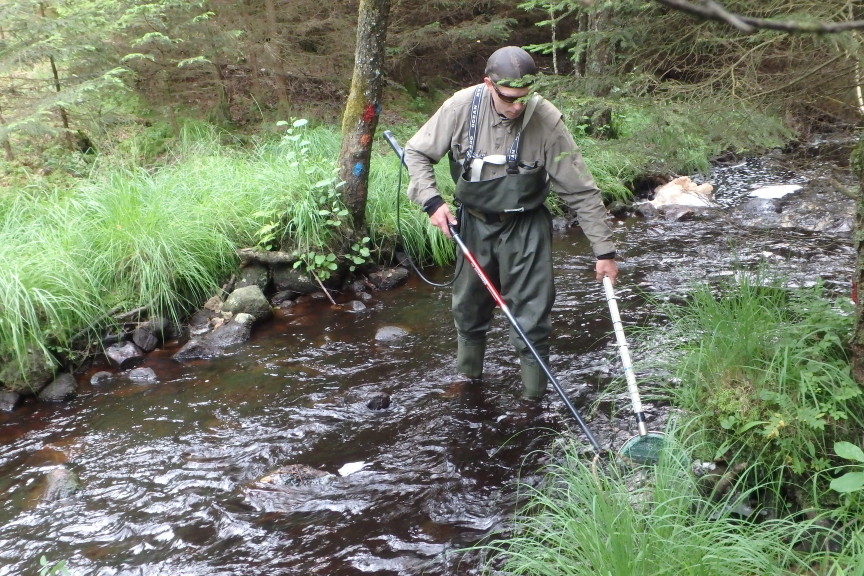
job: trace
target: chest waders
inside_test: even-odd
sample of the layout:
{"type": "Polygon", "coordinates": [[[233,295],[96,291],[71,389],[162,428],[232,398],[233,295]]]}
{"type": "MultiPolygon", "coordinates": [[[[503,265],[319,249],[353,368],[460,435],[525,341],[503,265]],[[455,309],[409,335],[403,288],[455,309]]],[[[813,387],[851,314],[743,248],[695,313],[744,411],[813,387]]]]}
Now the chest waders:
{"type": "MultiPolygon", "coordinates": [[[[551,327],[550,315],[555,295],[553,280],[551,250],[551,216],[543,205],[549,190],[547,174],[543,168],[520,174],[519,151],[521,133],[537,101],[533,99],[526,108],[521,126],[506,155],[507,172],[504,176],[488,180],[478,180],[478,174],[471,172],[483,166],[475,152],[481,105],[485,86],[478,86],[473,95],[466,155],[461,164],[450,157],[451,174],[456,182],[455,198],[460,208],[460,234],[503,298],[514,311],[514,316],[537,351],[548,362],[551,327]]],[[[491,326],[496,304],[479,277],[472,274],[460,274],[453,284],[452,309],[458,336],[457,351],[457,370],[471,379],[481,379],[486,346],[486,335],[491,326]]],[[[508,338],[519,354],[524,398],[541,398],[546,391],[547,376],[517,332],[511,327],[508,338]]],[[[461,251],[456,258],[465,261],[461,251]]]]}

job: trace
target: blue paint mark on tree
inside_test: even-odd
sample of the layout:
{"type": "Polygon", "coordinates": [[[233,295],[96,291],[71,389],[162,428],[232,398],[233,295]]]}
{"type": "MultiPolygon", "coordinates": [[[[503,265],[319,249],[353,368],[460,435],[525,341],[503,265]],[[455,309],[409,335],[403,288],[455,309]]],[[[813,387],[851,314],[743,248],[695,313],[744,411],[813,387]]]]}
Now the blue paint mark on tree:
{"type": "Polygon", "coordinates": [[[362,163],[358,162],[354,167],[353,172],[354,177],[359,177],[363,172],[364,167],[362,163]]]}

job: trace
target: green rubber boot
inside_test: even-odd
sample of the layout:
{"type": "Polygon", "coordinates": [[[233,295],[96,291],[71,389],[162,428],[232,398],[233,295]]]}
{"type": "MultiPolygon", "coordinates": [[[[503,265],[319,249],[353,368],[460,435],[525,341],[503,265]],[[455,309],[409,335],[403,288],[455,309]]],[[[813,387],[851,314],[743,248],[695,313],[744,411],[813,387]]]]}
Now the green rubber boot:
{"type": "Polygon", "coordinates": [[[478,380],[482,378],[484,357],[485,356],[486,340],[464,340],[460,338],[457,345],[457,354],[456,367],[457,371],[472,380],[478,380]]]}
{"type": "Polygon", "coordinates": [[[542,399],[546,392],[547,386],[547,377],[542,367],[534,359],[520,358],[520,364],[522,381],[523,385],[522,398],[526,400],[538,400],[542,399]]]}

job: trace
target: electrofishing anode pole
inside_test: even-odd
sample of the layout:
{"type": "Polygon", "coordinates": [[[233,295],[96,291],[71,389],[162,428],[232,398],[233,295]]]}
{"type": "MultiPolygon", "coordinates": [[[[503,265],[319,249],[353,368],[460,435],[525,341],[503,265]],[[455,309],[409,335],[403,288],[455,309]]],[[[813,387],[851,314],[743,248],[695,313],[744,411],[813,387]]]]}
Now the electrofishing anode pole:
{"type": "MultiPolygon", "coordinates": [[[[536,349],[527,337],[516,319],[493,284],[466,245],[452,224],[448,224],[450,233],[457,245],[471,265],[513,328],[528,348],[535,359],[541,367],[549,380],[571,414],[598,455],[603,451],[599,444],[567,396],[564,390],[536,349]]],[[[384,131],[383,135],[399,158],[404,165],[404,152],[390,131],[384,131]]]]}

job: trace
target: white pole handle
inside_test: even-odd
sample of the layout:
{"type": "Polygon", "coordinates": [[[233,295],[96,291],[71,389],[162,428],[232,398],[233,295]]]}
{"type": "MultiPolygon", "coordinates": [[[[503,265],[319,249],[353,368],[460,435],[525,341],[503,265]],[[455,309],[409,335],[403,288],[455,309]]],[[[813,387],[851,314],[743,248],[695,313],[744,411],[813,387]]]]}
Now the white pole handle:
{"type": "Polygon", "coordinates": [[[625,337],[616,298],[611,280],[608,276],[604,276],[603,282],[615,334],[620,357],[622,362],[629,393],[631,398],[632,408],[637,420],[640,436],[647,435],[647,427],[645,421],[640,397],[633,369],[628,346],[625,337]]]}

